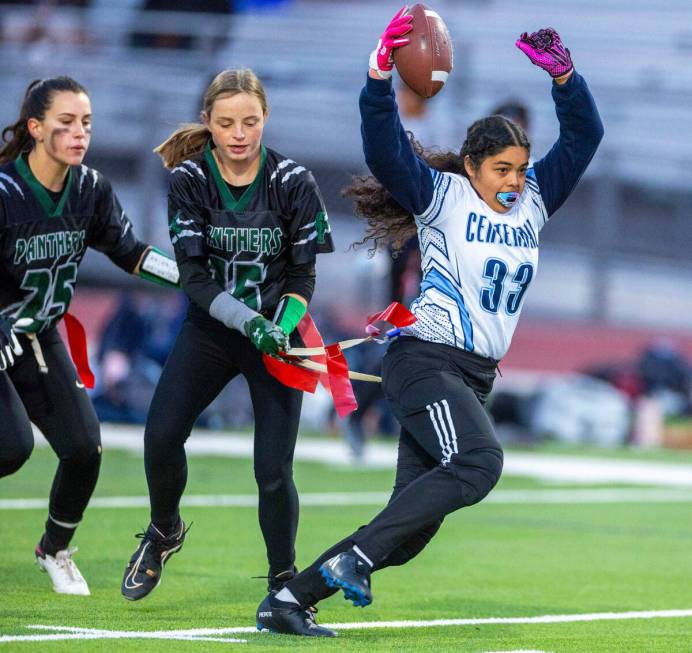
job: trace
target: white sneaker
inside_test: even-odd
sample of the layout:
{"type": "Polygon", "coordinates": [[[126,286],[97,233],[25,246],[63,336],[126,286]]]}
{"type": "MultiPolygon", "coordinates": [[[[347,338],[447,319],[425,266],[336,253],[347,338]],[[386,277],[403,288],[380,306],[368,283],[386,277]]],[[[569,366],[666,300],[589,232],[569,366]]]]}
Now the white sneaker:
{"type": "Polygon", "coordinates": [[[55,592],[63,594],[79,595],[88,596],[90,592],[87,584],[73,560],[72,556],[78,549],[75,547],[59,551],[53,556],[43,553],[37,546],[36,555],[36,559],[40,569],[48,573],[52,581],[55,592]]]}

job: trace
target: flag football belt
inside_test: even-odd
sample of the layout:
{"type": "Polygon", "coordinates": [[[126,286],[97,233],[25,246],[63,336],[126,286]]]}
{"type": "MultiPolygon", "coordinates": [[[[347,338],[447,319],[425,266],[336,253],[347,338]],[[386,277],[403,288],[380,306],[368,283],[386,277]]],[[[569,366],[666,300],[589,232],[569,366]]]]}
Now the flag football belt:
{"type": "Polygon", "coordinates": [[[365,329],[368,336],[325,345],[311,315],[307,312],[298,324],[297,328],[306,346],[302,348],[292,348],[281,354],[279,358],[264,355],[263,359],[266,369],[284,385],[306,392],[315,393],[318,384],[322,385],[332,397],[337,414],[342,418],[357,409],[358,405],[350,381],[355,380],[371,382],[381,382],[381,377],[349,370],[343,351],[367,342],[387,342],[399,335],[400,329],[414,323],[416,318],[407,308],[397,302],[393,302],[384,310],[368,317],[365,329]]]}

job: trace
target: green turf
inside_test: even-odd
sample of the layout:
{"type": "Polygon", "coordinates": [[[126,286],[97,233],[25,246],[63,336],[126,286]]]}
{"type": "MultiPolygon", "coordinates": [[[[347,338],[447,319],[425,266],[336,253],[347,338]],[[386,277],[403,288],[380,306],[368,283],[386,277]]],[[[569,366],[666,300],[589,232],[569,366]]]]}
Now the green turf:
{"type": "MultiPolygon", "coordinates": [[[[386,570],[374,577],[375,602],[368,609],[354,609],[337,595],[320,605],[320,622],[328,622],[511,617],[692,608],[692,504],[507,505],[484,503],[451,516],[428,549],[407,567],[386,570]]],[[[122,571],[137,542],[132,536],[148,521],[146,509],[93,509],[89,510],[74,542],[81,548],[75,559],[91,585],[91,598],[57,596],[50,590],[47,577],[35,569],[32,552],[46,516],[42,510],[0,511],[3,552],[1,559],[0,635],[36,634],[25,626],[36,624],[135,631],[254,626],[254,610],[264,594],[264,582],[250,578],[267,572],[255,508],[188,508],[184,517],[194,522],[183,551],[170,562],[162,586],[146,600],[129,604],[118,595],[122,571]]],[[[464,653],[495,651],[536,650],[554,653],[690,653],[692,649],[692,618],[577,623],[462,626],[412,629],[343,630],[337,642],[254,634],[232,635],[249,640],[247,645],[134,639],[48,642],[0,643],[0,653],[7,651],[179,651],[217,651],[237,647],[266,651],[456,651],[464,653]]],[[[377,507],[302,507],[298,544],[299,564],[304,565],[328,545],[370,518],[377,507]]],[[[251,461],[191,457],[187,494],[255,493],[251,461]]],[[[299,491],[385,491],[392,485],[393,471],[354,470],[302,463],[295,468],[299,491]]],[[[46,498],[56,460],[49,450],[39,448],[21,471],[0,483],[0,498],[46,498]]],[[[145,495],[142,459],[137,455],[108,451],[96,495],[145,495]]],[[[542,485],[522,479],[503,478],[500,489],[537,487],[542,485]]]]}

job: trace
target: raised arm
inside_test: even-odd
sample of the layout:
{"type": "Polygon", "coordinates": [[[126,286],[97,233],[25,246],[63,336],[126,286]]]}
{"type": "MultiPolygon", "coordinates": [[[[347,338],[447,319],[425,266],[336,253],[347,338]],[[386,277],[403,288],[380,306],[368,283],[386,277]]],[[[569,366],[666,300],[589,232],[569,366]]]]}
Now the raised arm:
{"type": "Polygon", "coordinates": [[[433,199],[433,181],[431,171],[425,162],[415,155],[407,135],[400,122],[391,81],[391,72],[393,67],[392,50],[410,42],[404,35],[411,29],[411,16],[405,15],[406,6],[396,14],[385,30],[370,58],[370,70],[366,84],[360,95],[360,106],[362,122],[361,130],[366,163],[373,174],[401,206],[415,215],[423,213],[433,199]]]}
{"type": "Polygon", "coordinates": [[[531,62],[547,71],[554,80],[552,93],[560,128],[559,138],[548,153],[534,165],[536,178],[548,215],[552,215],[564,202],[574,189],[591,161],[604,134],[604,129],[593,98],[584,79],[574,70],[570,53],[554,30],[547,28],[531,34],[522,34],[516,45],[528,56],[531,62]]]}

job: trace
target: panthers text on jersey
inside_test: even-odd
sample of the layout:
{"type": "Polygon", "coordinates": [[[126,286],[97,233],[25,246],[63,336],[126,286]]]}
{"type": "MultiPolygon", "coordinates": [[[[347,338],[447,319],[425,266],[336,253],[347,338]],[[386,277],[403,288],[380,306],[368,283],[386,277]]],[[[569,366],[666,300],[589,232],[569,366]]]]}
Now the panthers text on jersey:
{"type": "Polygon", "coordinates": [[[260,166],[256,177],[239,198],[235,198],[220,172],[208,144],[203,154],[184,161],[171,171],[169,190],[169,229],[176,256],[204,259],[220,290],[225,290],[254,310],[267,314],[274,310],[281,296],[286,277],[286,266],[313,263],[317,253],[333,252],[330,223],[318,187],[311,173],[293,160],[262,145],[260,166]]]}
{"type": "Polygon", "coordinates": [[[33,324],[22,331],[42,332],[55,325],[67,311],[74,293],[79,266],[88,246],[106,253],[114,262],[128,272],[132,272],[146,246],[135,238],[132,227],[107,179],[95,170],[83,165],[70,167],[63,191],[58,194],[50,193],[31,172],[25,154],[0,167],[0,310],[2,314],[16,318],[33,318],[33,324]]]}

